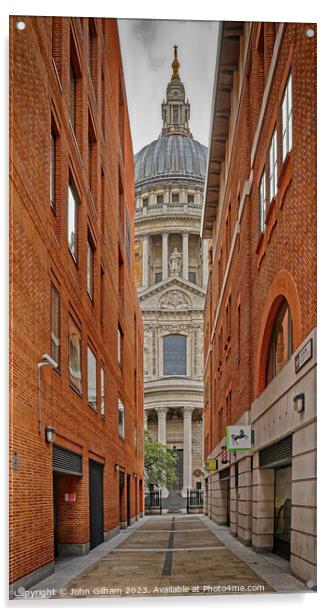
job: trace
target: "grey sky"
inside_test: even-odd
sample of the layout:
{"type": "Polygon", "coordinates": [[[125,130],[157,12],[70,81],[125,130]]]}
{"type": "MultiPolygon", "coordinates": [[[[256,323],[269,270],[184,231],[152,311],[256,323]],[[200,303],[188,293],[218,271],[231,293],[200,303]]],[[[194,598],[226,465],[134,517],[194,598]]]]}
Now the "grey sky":
{"type": "Polygon", "coordinates": [[[211,103],[217,44],[218,22],[154,20],[129,20],[119,20],[119,30],[126,85],[134,152],[138,152],[141,148],[159,136],[162,127],[161,114],[161,104],[166,92],[166,87],[172,75],[171,65],[173,58],[173,45],[178,44],[178,57],[180,64],[180,76],[186,91],[186,96],[191,104],[190,128],[194,138],[208,146],[211,103]]]}

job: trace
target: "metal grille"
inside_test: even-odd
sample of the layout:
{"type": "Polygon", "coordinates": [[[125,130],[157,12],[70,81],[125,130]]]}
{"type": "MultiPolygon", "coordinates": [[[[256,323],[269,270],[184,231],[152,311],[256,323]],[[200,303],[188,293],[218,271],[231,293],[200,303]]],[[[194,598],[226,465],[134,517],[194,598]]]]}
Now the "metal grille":
{"type": "Polygon", "coordinates": [[[292,457],[292,435],[291,435],[259,451],[259,467],[270,467],[279,466],[284,464],[291,463],[292,457]]]}
{"type": "Polygon", "coordinates": [[[68,474],[82,476],[82,456],[76,453],[61,447],[54,445],[53,448],[53,470],[56,471],[68,474]]]}

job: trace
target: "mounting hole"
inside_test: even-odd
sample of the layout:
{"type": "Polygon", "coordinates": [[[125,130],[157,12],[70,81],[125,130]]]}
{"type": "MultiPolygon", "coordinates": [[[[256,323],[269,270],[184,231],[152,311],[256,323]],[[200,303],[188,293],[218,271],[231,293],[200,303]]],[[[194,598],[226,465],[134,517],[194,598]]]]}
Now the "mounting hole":
{"type": "Polygon", "coordinates": [[[16,26],[17,30],[22,31],[26,28],[26,25],[24,21],[18,21],[16,24],[16,26]]]}
{"type": "Polygon", "coordinates": [[[309,38],[310,38],[314,37],[315,33],[315,31],[313,29],[309,28],[308,28],[306,32],[306,36],[309,38]]]}

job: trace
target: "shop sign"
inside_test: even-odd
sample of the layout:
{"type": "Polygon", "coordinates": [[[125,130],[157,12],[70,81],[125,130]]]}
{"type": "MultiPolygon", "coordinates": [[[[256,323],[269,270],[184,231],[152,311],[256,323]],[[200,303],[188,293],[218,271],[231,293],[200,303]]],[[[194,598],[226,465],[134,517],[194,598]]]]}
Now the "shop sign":
{"type": "Polygon", "coordinates": [[[76,500],[76,493],[65,493],[65,502],[75,502],[76,500]]]}
{"type": "Polygon", "coordinates": [[[251,425],[236,425],[232,426],[227,426],[226,431],[226,447],[228,451],[241,451],[250,450],[252,445],[252,430],[251,425]]]}
{"type": "Polygon", "coordinates": [[[295,373],[296,373],[312,358],[313,350],[313,342],[312,338],[308,340],[308,341],[295,357],[295,373]]]}
{"type": "Polygon", "coordinates": [[[216,457],[215,459],[212,459],[206,460],[205,465],[205,469],[208,471],[216,471],[218,467],[217,461],[216,457]]]}

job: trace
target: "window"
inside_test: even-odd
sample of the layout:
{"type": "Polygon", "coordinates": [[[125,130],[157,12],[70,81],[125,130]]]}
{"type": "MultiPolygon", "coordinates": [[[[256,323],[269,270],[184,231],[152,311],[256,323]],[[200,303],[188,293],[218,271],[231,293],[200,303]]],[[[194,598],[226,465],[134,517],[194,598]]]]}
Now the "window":
{"type": "Polygon", "coordinates": [[[96,375],[96,357],[88,345],[87,350],[88,374],[88,403],[90,407],[96,411],[97,409],[97,398],[96,375]]]}
{"type": "Polygon", "coordinates": [[[290,73],[286,86],[282,104],[282,156],[284,161],[287,153],[292,150],[292,76],[290,73]]]}
{"type": "Polygon", "coordinates": [[[100,371],[100,406],[101,416],[104,417],[105,415],[105,396],[104,377],[104,370],[101,366],[100,371]]]}
{"type": "Polygon", "coordinates": [[[129,214],[128,216],[128,211],[126,208],[125,234],[126,236],[126,253],[127,261],[130,268],[131,256],[131,232],[129,214]]]}
{"type": "Polygon", "coordinates": [[[67,207],[68,213],[67,229],[68,237],[68,245],[71,253],[75,260],[77,260],[77,230],[78,208],[79,203],[75,189],[72,183],[73,182],[69,182],[68,191],[68,203],[67,207]]]}
{"type": "Polygon", "coordinates": [[[123,403],[121,399],[119,397],[118,402],[118,425],[119,435],[123,440],[125,437],[125,408],[123,403]]]}
{"type": "Polygon", "coordinates": [[[164,335],[163,342],[163,371],[164,375],[187,375],[187,341],[186,336],[178,334],[164,335]]]}
{"type": "Polygon", "coordinates": [[[156,284],[162,281],[162,272],[156,272],[155,275],[155,284],[156,284]]]}
{"type": "Polygon", "coordinates": [[[61,50],[62,44],[62,17],[52,17],[52,53],[53,65],[56,71],[59,82],[61,78],[62,66],[62,48],[61,50]]]}
{"type": "Polygon", "coordinates": [[[148,198],[144,198],[143,197],[142,202],[143,207],[147,207],[148,205],[148,198]]]}
{"type": "Polygon", "coordinates": [[[173,123],[177,124],[179,121],[179,105],[178,107],[177,105],[173,107],[173,123]]]}
{"type": "Polygon", "coordinates": [[[104,322],[104,318],[105,314],[104,311],[105,291],[105,273],[103,268],[101,265],[100,272],[100,321],[102,325],[104,322]]]}
{"type": "Polygon", "coordinates": [[[92,79],[93,85],[95,85],[95,75],[96,53],[97,41],[96,34],[96,30],[94,21],[93,17],[89,19],[88,36],[88,62],[90,74],[92,79]]]}
{"type": "Polygon", "coordinates": [[[179,203],[179,193],[172,193],[172,203],[179,203]]]}
{"type": "Polygon", "coordinates": [[[270,199],[270,203],[275,196],[277,191],[277,133],[276,128],[273,134],[269,151],[269,181],[270,199]]]}
{"type": "Polygon", "coordinates": [[[94,286],[94,256],[95,248],[89,235],[88,234],[87,247],[87,290],[91,300],[93,300],[94,286]]]}
{"type": "Polygon", "coordinates": [[[81,393],[82,391],[81,357],[81,333],[74,320],[69,315],[69,380],[72,386],[81,393]]]}
{"type": "Polygon", "coordinates": [[[74,67],[72,62],[70,62],[70,103],[69,107],[70,117],[70,122],[74,132],[76,133],[76,105],[77,89],[76,76],[74,67]]]}
{"type": "Polygon", "coordinates": [[[266,203],[267,205],[266,196],[266,174],[264,169],[261,179],[259,187],[259,224],[260,234],[264,231],[266,215],[266,203]]]}
{"type": "Polygon", "coordinates": [[[118,327],[118,362],[121,367],[122,365],[122,360],[123,342],[123,334],[120,324],[118,327]]]}
{"type": "Polygon", "coordinates": [[[57,177],[57,165],[58,135],[53,125],[51,129],[50,154],[50,204],[55,214],[56,211],[56,199],[57,177]]]}
{"type": "Polygon", "coordinates": [[[88,116],[88,175],[89,189],[95,205],[97,200],[97,142],[96,135],[93,124],[92,117],[89,111],[88,116]]]}
{"type": "Polygon", "coordinates": [[[56,363],[58,368],[60,365],[60,298],[58,290],[52,284],[51,287],[51,357],[56,363]]]}
{"type": "Polygon", "coordinates": [[[188,194],[188,203],[190,204],[194,203],[194,195],[192,194],[188,194]]]}
{"type": "Polygon", "coordinates": [[[196,284],[196,272],[194,271],[189,271],[189,281],[194,284],[196,284]]]}
{"type": "Polygon", "coordinates": [[[289,307],[287,302],[284,298],[280,306],[273,325],[270,340],[267,360],[266,379],[266,385],[268,385],[271,381],[281,370],[290,358],[292,353],[292,321],[289,307]]]}
{"type": "Polygon", "coordinates": [[[157,204],[163,204],[164,200],[163,194],[161,195],[157,195],[157,204]]]}

